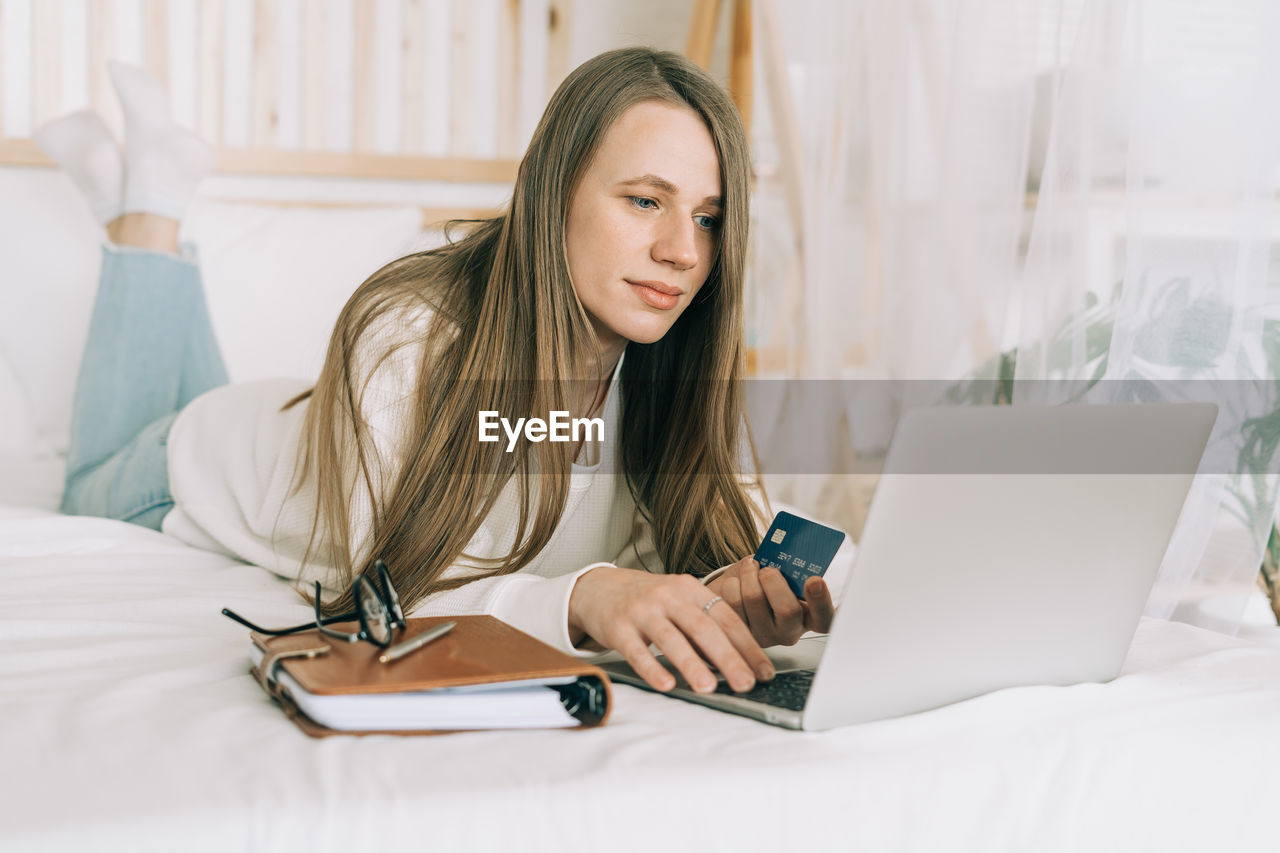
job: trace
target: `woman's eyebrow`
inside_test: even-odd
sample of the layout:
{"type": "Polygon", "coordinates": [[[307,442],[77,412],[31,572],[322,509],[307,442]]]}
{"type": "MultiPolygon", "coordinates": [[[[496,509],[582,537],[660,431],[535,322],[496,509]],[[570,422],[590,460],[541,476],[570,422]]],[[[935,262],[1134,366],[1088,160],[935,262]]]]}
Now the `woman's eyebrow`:
{"type": "MultiPolygon", "coordinates": [[[[674,196],[679,195],[679,188],[671,182],[662,177],[650,174],[645,175],[619,182],[620,186],[637,185],[646,185],[654,187],[674,196]]],[[[713,204],[717,206],[723,206],[723,196],[708,196],[703,200],[703,204],[713,204]]]]}

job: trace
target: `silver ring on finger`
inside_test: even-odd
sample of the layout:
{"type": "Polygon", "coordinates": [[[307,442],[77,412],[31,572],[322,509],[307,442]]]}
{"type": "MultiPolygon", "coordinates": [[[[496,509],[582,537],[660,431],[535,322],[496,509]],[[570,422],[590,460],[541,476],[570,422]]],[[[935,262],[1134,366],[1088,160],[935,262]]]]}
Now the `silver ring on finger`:
{"type": "Polygon", "coordinates": [[[702,609],[704,614],[708,614],[710,609],[714,604],[723,600],[722,596],[715,596],[704,605],[702,609]]]}

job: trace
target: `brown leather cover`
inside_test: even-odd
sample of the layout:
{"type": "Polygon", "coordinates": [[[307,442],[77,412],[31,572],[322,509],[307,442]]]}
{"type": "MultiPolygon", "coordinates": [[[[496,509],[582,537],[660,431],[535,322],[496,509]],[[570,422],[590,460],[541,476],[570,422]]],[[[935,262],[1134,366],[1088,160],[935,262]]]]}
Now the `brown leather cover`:
{"type": "MultiPolygon", "coordinates": [[[[384,664],[377,660],[381,649],[368,642],[346,643],[321,635],[315,630],[279,637],[251,633],[252,640],[267,656],[277,652],[328,646],[329,651],[320,657],[284,659],[278,662],[307,692],[318,695],[405,692],[534,678],[576,676],[580,682],[604,691],[603,715],[575,714],[585,728],[605,724],[612,707],[611,685],[604,671],[567,655],[487,614],[462,616],[411,618],[405,631],[396,633],[393,642],[398,643],[443,622],[453,621],[457,625],[444,636],[392,663],[384,664]]],[[[267,686],[256,667],[253,674],[301,730],[314,737],[336,734],[382,734],[417,735],[445,733],[439,730],[385,731],[337,731],[317,724],[303,714],[283,687],[274,679],[267,686]]],[[[332,626],[343,631],[357,631],[356,623],[339,623],[332,626]]]]}

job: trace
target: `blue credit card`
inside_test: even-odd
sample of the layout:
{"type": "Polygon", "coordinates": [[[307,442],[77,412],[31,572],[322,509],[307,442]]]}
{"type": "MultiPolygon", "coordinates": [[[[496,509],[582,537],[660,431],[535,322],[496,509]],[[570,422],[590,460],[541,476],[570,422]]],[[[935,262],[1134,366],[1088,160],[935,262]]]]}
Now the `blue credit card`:
{"type": "Polygon", "coordinates": [[[772,567],[780,571],[797,597],[803,599],[804,582],[810,577],[823,576],[846,536],[843,532],[786,512],[778,512],[754,557],[761,568],[772,567]]]}

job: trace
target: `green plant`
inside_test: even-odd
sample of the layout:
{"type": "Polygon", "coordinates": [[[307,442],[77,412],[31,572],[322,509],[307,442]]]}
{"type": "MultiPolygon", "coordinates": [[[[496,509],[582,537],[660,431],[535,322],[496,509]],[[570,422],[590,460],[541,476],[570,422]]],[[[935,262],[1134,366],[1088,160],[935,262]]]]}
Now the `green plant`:
{"type": "MultiPolygon", "coordinates": [[[[1265,377],[1256,381],[1223,382],[1218,387],[1232,391],[1218,400],[1228,423],[1240,423],[1236,473],[1228,482],[1233,501],[1225,508],[1250,530],[1269,530],[1257,580],[1268,598],[1277,621],[1280,625],[1280,531],[1274,513],[1275,502],[1269,478],[1280,442],[1280,343],[1280,320],[1268,319],[1261,321],[1260,365],[1251,364],[1248,354],[1237,355],[1237,374],[1265,377]],[[1270,409],[1257,414],[1257,400],[1268,400],[1270,409]]],[[[1232,308],[1211,297],[1195,297],[1190,279],[1171,279],[1153,293],[1145,323],[1133,333],[1134,357],[1163,368],[1176,367],[1184,379],[1210,378],[1226,353],[1233,316],[1232,308]]],[[[1064,386],[1065,402],[1077,401],[1106,376],[1116,320],[1116,297],[1105,304],[1090,292],[1084,309],[1071,317],[1047,340],[1023,349],[1025,359],[1053,374],[1053,367],[1082,364],[1087,379],[1064,386]]],[[[944,399],[955,404],[1009,404],[1014,396],[1018,351],[1008,349],[980,367],[972,377],[950,388],[944,399]]],[[[1160,390],[1138,372],[1130,370],[1118,387],[1124,401],[1139,402],[1161,399],[1160,390]]]]}

